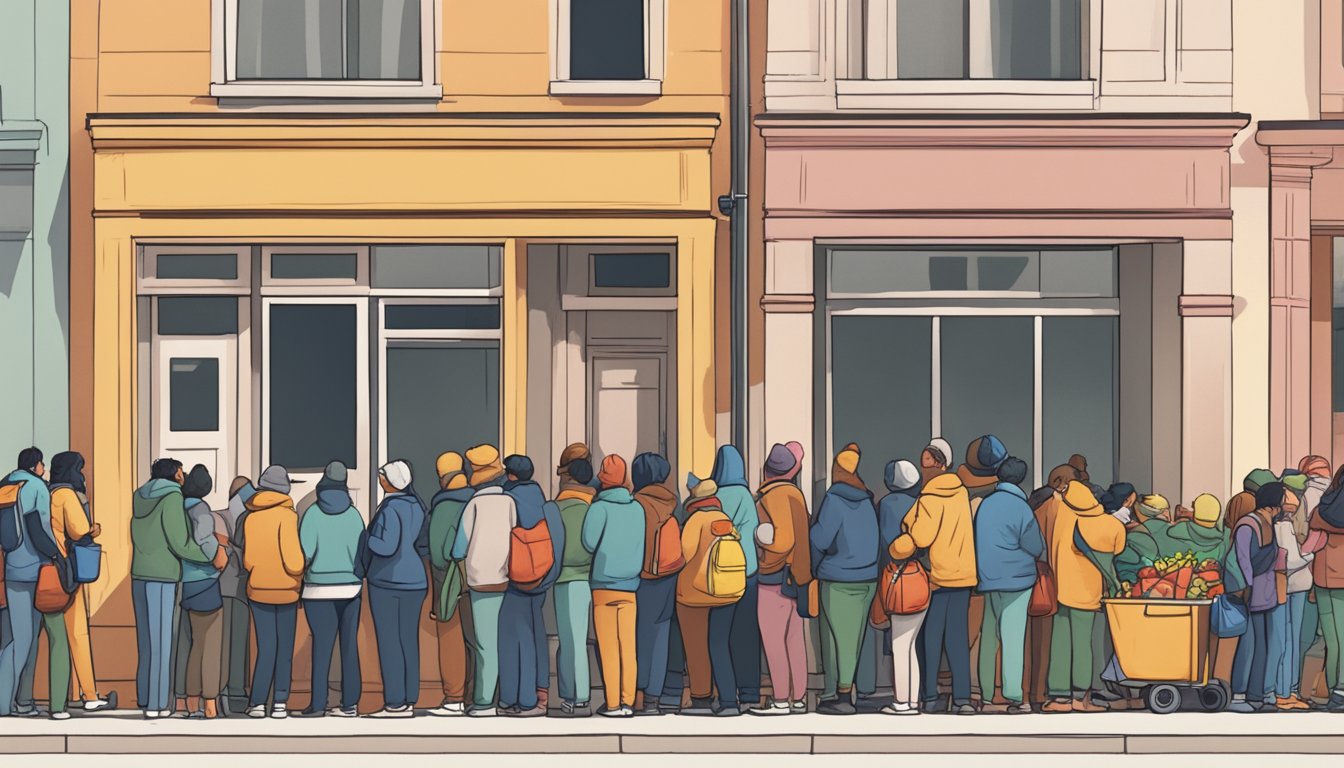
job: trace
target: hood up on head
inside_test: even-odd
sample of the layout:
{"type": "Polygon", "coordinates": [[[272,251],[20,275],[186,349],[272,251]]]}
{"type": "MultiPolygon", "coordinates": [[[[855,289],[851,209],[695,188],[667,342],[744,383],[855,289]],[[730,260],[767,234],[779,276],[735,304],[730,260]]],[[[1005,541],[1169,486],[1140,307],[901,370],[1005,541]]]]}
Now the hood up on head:
{"type": "Polygon", "coordinates": [[[719,488],[733,485],[746,486],[745,463],[741,454],[735,446],[725,444],[718,449],[712,471],[711,477],[719,488]]]}

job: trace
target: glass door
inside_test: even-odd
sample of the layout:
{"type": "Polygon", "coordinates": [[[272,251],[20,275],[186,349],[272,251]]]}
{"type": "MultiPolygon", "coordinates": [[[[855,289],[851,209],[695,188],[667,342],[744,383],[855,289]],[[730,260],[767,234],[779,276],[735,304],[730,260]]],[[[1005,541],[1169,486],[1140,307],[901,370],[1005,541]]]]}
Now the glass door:
{"type": "Polygon", "coordinates": [[[235,426],[237,418],[237,336],[217,336],[198,338],[156,337],[153,344],[154,396],[152,451],[153,458],[170,457],[182,462],[186,472],[198,463],[210,470],[214,488],[207,501],[214,510],[226,507],[228,486],[235,472],[235,426]]]}

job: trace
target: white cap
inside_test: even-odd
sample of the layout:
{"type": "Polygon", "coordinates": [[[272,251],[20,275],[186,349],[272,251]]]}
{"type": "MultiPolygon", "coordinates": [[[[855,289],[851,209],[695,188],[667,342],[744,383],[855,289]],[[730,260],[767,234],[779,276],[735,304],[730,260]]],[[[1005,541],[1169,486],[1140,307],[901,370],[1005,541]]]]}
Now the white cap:
{"type": "Polygon", "coordinates": [[[919,482],[921,477],[919,471],[912,462],[905,460],[899,460],[894,463],[891,472],[890,485],[898,490],[905,490],[915,487],[919,482]]]}
{"type": "Polygon", "coordinates": [[[932,439],[927,447],[934,448],[943,455],[949,467],[955,464],[956,459],[953,453],[952,447],[948,441],[940,437],[936,437],[932,439]]]}
{"type": "Polygon", "coordinates": [[[386,464],[380,468],[380,473],[398,491],[404,490],[409,487],[412,481],[411,469],[405,461],[396,460],[386,464]]]}

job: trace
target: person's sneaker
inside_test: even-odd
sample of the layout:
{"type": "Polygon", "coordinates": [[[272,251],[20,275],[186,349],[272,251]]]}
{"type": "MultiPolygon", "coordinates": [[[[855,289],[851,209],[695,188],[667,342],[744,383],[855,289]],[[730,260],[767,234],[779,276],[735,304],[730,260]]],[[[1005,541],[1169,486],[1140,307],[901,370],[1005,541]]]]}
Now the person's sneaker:
{"type": "Polygon", "coordinates": [[[43,714],[39,708],[30,706],[22,709],[16,708],[13,712],[14,716],[21,717],[37,717],[43,714]]]}
{"type": "Polygon", "coordinates": [[[252,718],[265,718],[267,714],[265,705],[255,705],[253,706],[249,706],[246,712],[247,717],[252,718]]]}
{"type": "Polygon", "coordinates": [[[1005,710],[1006,714],[1014,715],[1023,714],[1029,714],[1032,712],[1031,705],[1025,702],[1010,702],[1005,710]]]}
{"type": "Polygon", "coordinates": [[[203,711],[194,711],[186,714],[184,719],[193,720],[204,720],[205,716],[203,711]]]}
{"type": "Polygon", "coordinates": [[[1074,711],[1072,699],[1067,698],[1055,698],[1046,703],[1040,710],[1044,713],[1049,713],[1053,714],[1062,713],[1070,713],[1074,711]]]}
{"type": "Polygon", "coordinates": [[[288,719],[288,712],[286,704],[275,704],[272,709],[270,716],[273,719],[288,719]]]}
{"type": "Polygon", "coordinates": [[[789,705],[791,714],[806,714],[808,710],[806,700],[799,700],[793,702],[789,705]]]}
{"type": "Polygon", "coordinates": [[[889,700],[883,700],[875,697],[863,696],[856,697],[855,708],[858,714],[871,714],[879,712],[889,703],[889,700]]]}
{"type": "Polygon", "coordinates": [[[465,704],[461,702],[445,702],[438,707],[426,711],[428,715],[440,717],[451,717],[464,716],[466,712],[465,704]]]}
{"type": "Polygon", "coordinates": [[[919,710],[909,704],[903,704],[893,703],[885,707],[881,711],[882,714],[901,716],[919,715],[919,710]]]}
{"type": "Polygon", "coordinates": [[[547,710],[543,705],[539,704],[529,709],[524,709],[516,707],[510,716],[518,718],[526,718],[541,717],[546,715],[547,710]]]}
{"type": "Polygon", "coordinates": [[[158,710],[144,710],[143,715],[144,719],[151,720],[159,719],[161,715],[158,710]]]}
{"type": "Polygon", "coordinates": [[[391,719],[410,718],[414,716],[414,711],[412,705],[406,705],[399,707],[386,707],[370,714],[368,717],[382,719],[391,719]]]}
{"type": "Polygon", "coordinates": [[[969,703],[963,703],[963,704],[956,705],[954,712],[958,715],[973,715],[977,713],[977,710],[975,706],[969,703]]]}
{"type": "Polygon", "coordinates": [[[1230,702],[1224,711],[1233,713],[1250,714],[1259,711],[1243,698],[1236,698],[1230,702]]]}
{"type": "Polygon", "coordinates": [[[710,716],[714,714],[711,699],[701,699],[692,697],[691,702],[691,707],[681,709],[680,714],[688,716],[710,716]]]}
{"type": "Polygon", "coordinates": [[[349,708],[335,707],[327,710],[326,715],[330,717],[349,718],[353,718],[358,717],[358,712],[356,708],[353,707],[349,708]]]}
{"type": "Polygon", "coordinates": [[[1332,692],[1323,707],[1324,711],[1335,712],[1344,712],[1344,693],[1332,692]]]}
{"type": "Polygon", "coordinates": [[[293,716],[297,718],[317,718],[326,717],[326,710],[306,708],[302,710],[294,712],[293,716]]]}
{"type": "Polygon", "coordinates": [[[643,707],[635,711],[635,716],[661,716],[663,713],[656,698],[646,698],[645,702],[643,707]]]}
{"type": "Polygon", "coordinates": [[[848,715],[855,714],[857,710],[853,704],[847,700],[839,698],[835,698],[820,701],[816,709],[817,714],[830,715],[848,715]]]}
{"type": "Polygon", "coordinates": [[[114,692],[106,698],[97,698],[93,700],[84,702],[82,706],[83,711],[88,712],[95,712],[107,709],[115,709],[115,702],[116,694],[114,692]]]}
{"type": "Polygon", "coordinates": [[[69,711],[55,711],[50,713],[49,719],[58,721],[67,720],[71,718],[69,711]]]}
{"type": "Polygon", "coordinates": [[[1072,699],[1072,711],[1079,713],[1095,713],[1107,711],[1107,708],[1090,701],[1088,697],[1072,699]]]}
{"type": "Polygon", "coordinates": [[[759,716],[789,715],[791,711],[791,706],[789,702],[779,702],[772,700],[765,704],[756,706],[749,709],[748,714],[759,716]]]}
{"type": "Polygon", "coordinates": [[[561,700],[560,708],[552,713],[552,716],[563,718],[583,718],[590,717],[592,713],[588,702],[579,703],[565,700],[561,700]]]}
{"type": "Polygon", "coordinates": [[[520,709],[516,706],[512,705],[497,706],[497,715],[501,717],[514,717],[520,709]]]}
{"type": "MultiPolygon", "coordinates": [[[[620,706],[613,708],[604,706],[598,709],[597,714],[604,717],[617,718],[626,717],[626,709],[620,706]]],[[[631,711],[631,715],[633,715],[633,711],[631,711]]]]}
{"type": "Polygon", "coordinates": [[[469,717],[495,717],[498,713],[495,707],[473,707],[466,712],[469,717]]]}

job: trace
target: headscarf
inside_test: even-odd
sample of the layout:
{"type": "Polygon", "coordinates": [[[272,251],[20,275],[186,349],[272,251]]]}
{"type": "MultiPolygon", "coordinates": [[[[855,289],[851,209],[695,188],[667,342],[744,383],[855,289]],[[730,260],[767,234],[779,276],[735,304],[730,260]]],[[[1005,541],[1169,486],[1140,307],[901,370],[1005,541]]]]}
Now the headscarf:
{"type": "Polygon", "coordinates": [[[83,472],[85,461],[80,453],[72,451],[58,453],[52,457],[50,472],[50,485],[54,488],[58,486],[68,486],[78,493],[82,494],[86,493],[86,482],[83,472]]]}

